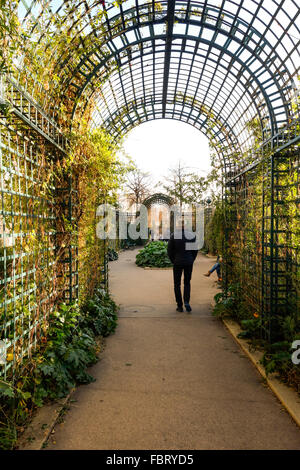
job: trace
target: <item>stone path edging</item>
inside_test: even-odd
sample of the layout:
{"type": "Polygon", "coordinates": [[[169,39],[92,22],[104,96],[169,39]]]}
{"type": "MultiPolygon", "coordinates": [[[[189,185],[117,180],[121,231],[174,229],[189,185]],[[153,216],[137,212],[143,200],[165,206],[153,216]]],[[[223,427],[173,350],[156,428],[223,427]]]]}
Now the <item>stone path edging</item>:
{"type": "Polygon", "coordinates": [[[17,445],[17,450],[42,450],[62,413],[62,412],[67,405],[75,389],[72,389],[68,395],[63,399],[42,407],[38,409],[30,424],[29,424],[24,432],[19,439],[17,445]]]}
{"type": "Polygon", "coordinates": [[[238,324],[234,321],[229,319],[222,319],[223,322],[227,329],[248,357],[265,380],[270,388],[300,428],[300,398],[297,392],[278,380],[275,376],[275,374],[270,374],[267,376],[264,368],[259,362],[263,355],[263,353],[258,351],[253,352],[249,350],[249,345],[247,341],[236,336],[242,331],[242,330],[238,324]]]}

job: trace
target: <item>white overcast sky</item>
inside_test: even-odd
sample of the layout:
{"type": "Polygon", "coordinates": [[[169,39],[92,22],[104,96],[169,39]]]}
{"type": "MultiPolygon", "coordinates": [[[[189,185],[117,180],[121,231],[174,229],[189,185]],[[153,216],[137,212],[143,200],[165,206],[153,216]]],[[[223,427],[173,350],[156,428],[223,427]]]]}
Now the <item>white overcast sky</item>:
{"type": "Polygon", "coordinates": [[[190,125],[177,121],[165,119],[162,119],[143,123],[129,132],[125,138],[123,148],[126,154],[132,157],[138,167],[142,170],[151,174],[155,184],[168,174],[168,169],[176,166],[180,160],[183,166],[189,167],[190,171],[197,173],[201,176],[205,176],[210,170],[210,161],[208,140],[201,132],[190,125]]]}

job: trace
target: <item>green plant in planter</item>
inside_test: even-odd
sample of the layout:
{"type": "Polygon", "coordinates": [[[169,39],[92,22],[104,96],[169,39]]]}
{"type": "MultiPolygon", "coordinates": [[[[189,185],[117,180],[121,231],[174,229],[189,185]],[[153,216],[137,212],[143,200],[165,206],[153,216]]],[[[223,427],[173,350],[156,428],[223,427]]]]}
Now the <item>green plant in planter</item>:
{"type": "Polygon", "coordinates": [[[136,265],[144,267],[171,267],[172,265],[167,253],[167,243],[162,241],[154,241],[149,243],[146,247],[139,251],[136,257],[136,265]]]}

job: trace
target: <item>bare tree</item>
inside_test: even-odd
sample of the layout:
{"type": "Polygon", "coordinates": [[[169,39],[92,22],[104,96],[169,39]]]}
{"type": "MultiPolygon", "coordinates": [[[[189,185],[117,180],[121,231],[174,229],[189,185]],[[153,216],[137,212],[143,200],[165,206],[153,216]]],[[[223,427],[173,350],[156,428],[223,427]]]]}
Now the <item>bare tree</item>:
{"type": "Polygon", "coordinates": [[[151,194],[151,183],[150,176],[147,172],[143,172],[139,169],[135,169],[128,174],[126,183],[125,184],[125,189],[127,192],[127,196],[129,201],[131,205],[135,204],[137,206],[143,202],[145,198],[151,194]]]}
{"type": "Polygon", "coordinates": [[[203,194],[206,190],[208,185],[206,177],[202,177],[197,173],[189,172],[187,167],[182,166],[181,162],[179,161],[177,166],[173,168],[169,169],[169,175],[165,177],[164,182],[159,183],[170,196],[182,207],[183,203],[191,204],[192,203],[199,203],[203,196],[203,194]]]}

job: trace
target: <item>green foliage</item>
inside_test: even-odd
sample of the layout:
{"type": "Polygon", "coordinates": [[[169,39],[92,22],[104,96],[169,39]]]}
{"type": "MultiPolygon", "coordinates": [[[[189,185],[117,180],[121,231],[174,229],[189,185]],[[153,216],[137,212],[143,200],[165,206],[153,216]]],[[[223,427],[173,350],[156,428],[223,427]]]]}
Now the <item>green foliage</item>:
{"type": "Polygon", "coordinates": [[[20,33],[20,26],[17,13],[18,1],[10,0],[0,0],[0,73],[7,72],[11,70],[12,65],[14,56],[19,50],[20,45],[22,37],[20,33]]]}
{"type": "Polygon", "coordinates": [[[70,390],[78,384],[87,384],[94,380],[85,370],[97,361],[97,355],[98,347],[96,337],[100,335],[105,337],[114,332],[117,324],[117,307],[106,291],[99,287],[91,299],[87,300],[80,308],[77,302],[70,305],[61,304],[59,309],[51,314],[47,332],[46,344],[43,350],[39,349],[24,366],[24,370],[17,380],[16,384],[0,380],[0,449],[13,449],[17,438],[18,429],[26,423],[34,408],[42,406],[46,401],[64,397],[68,394],[70,390]]]}
{"type": "Polygon", "coordinates": [[[243,338],[256,338],[260,336],[262,325],[261,317],[257,316],[257,318],[245,319],[247,320],[241,320],[241,326],[243,331],[239,333],[238,337],[243,338]]]}
{"type": "Polygon", "coordinates": [[[241,326],[243,330],[241,337],[257,337],[261,327],[261,322],[260,317],[244,299],[243,296],[243,287],[238,283],[233,283],[227,287],[226,291],[224,290],[214,296],[215,304],[213,311],[213,315],[221,318],[228,317],[234,318],[241,326]]]}
{"type": "Polygon", "coordinates": [[[239,296],[240,286],[237,284],[229,287],[228,291],[219,293],[214,296],[215,304],[213,311],[213,315],[221,318],[231,316],[236,316],[240,305],[240,300],[239,296]]]}
{"type": "Polygon", "coordinates": [[[159,241],[154,241],[149,243],[146,247],[139,251],[136,257],[136,263],[138,266],[149,267],[168,267],[173,266],[168,256],[167,251],[167,242],[159,241]]]}
{"type": "Polygon", "coordinates": [[[295,315],[295,314],[296,309],[292,314],[285,317],[279,318],[278,321],[281,330],[283,334],[283,338],[287,341],[291,342],[291,343],[295,340],[300,339],[300,318],[295,315]]]}
{"type": "Polygon", "coordinates": [[[266,345],[266,350],[262,359],[262,363],[265,368],[267,373],[277,372],[284,380],[298,388],[300,392],[300,379],[299,366],[293,364],[291,360],[292,351],[291,346],[294,340],[300,340],[300,320],[296,318],[294,314],[282,317],[277,318],[277,327],[279,331],[281,340],[266,345]]]}
{"type": "Polygon", "coordinates": [[[129,249],[134,247],[137,246],[136,240],[133,240],[129,238],[127,239],[125,239],[121,240],[121,244],[120,245],[122,249],[129,249]]]}
{"type": "Polygon", "coordinates": [[[114,301],[110,297],[108,293],[103,289],[98,288],[96,291],[93,298],[86,301],[82,306],[82,310],[84,314],[81,324],[84,327],[92,330],[96,335],[100,335],[104,337],[114,333],[115,329],[117,325],[117,307],[114,301]]]}
{"type": "Polygon", "coordinates": [[[76,383],[88,383],[93,379],[84,371],[88,366],[96,361],[96,345],[94,337],[94,332],[85,328],[83,324],[84,318],[77,304],[75,303],[71,305],[61,305],[59,311],[54,312],[51,316],[50,321],[50,327],[47,336],[47,345],[41,358],[37,358],[38,364],[34,371],[35,385],[32,398],[35,405],[41,406],[46,398],[54,399],[64,397],[76,383]]]}
{"type": "Polygon", "coordinates": [[[112,248],[109,248],[108,251],[108,259],[109,261],[113,261],[118,259],[118,252],[112,248]]]}
{"type": "Polygon", "coordinates": [[[194,173],[187,171],[187,168],[181,166],[181,163],[179,162],[178,166],[169,170],[169,176],[165,178],[165,182],[160,183],[166,192],[176,203],[183,204],[199,204],[202,200],[203,194],[206,190],[208,185],[206,178],[200,176],[196,173],[194,173]]]}
{"type": "Polygon", "coordinates": [[[215,255],[223,253],[223,247],[225,231],[225,224],[226,224],[224,203],[218,198],[215,202],[215,207],[212,216],[210,217],[205,225],[205,236],[204,249],[208,252],[215,255]]]}
{"type": "MultiPolygon", "coordinates": [[[[287,341],[282,341],[268,345],[261,362],[265,368],[267,374],[277,372],[283,377],[287,378],[293,369],[296,369],[291,360],[292,351],[291,348],[291,343],[287,341]]],[[[300,382],[298,378],[298,386],[300,389],[300,382]]]]}
{"type": "Polygon", "coordinates": [[[6,277],[9,277],[11,273],[12,269],[13,261],[13,248],[11,247],[0,247],[0,274],[3,275],[5,271],[6,273],[6,277]]]}
{"type": "Polygon", "coordinates": [[[79,128],[71,136],[71,145],[69,153],[61,170],[71,172],[73,179],[77,181],[78,199],[76,218],[78,222],[79,267],[80,298],[92,295],[95,287],[100,281],[101,272],[104,262],[105,248],[103,242],[97,238],[96,229],[99,218],[95,216],[95,209],[104,202],[116,206],[117,198],[117,190],[122,183],[125,175],[130,166],[121,162],[117,155],[119,144],[115,143],[110,135],[102,129],[90,131],[86,122],[81,122],[79,128]]]}

